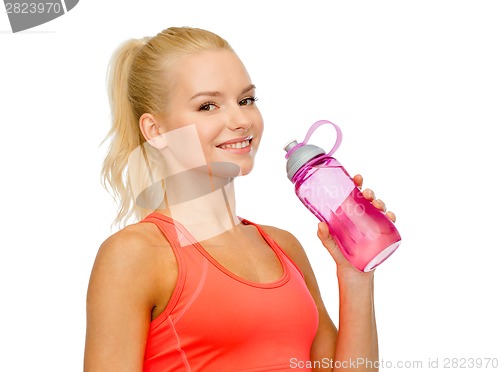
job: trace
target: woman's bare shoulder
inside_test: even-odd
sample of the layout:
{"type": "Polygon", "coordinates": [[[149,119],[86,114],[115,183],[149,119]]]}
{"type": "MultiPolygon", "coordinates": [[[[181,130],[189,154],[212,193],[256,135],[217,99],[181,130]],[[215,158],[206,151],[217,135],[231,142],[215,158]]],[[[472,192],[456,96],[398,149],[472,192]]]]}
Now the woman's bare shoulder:
{"type": "Polygon", "coordinates": [[[137,259],[141,260],[152,258],[157,254],[159,249],[163,251],[168,250],[169,245],[168,241],[164,238],[158,228],[153,223],[136,223],[127,226],[108,237],[101,245],[98,252],[96,260],[102,256],[108,257],[118,260],[122,260],[137,259]]]}
{"type": "Polygon", "coordinates": [[[151,223],[135,223],[127,226],[116,232],[107,238],[103,243],[101,247],[112,247],[116,246],[133,247],[146,246],[153,242],[153,243],[161,237],[161,233],[155,225],[151,223]]]}
{"type": "Polygon", "coordinates": [[[308,281],[309,280],[316,288],[316,280],[314,277],[313,271],[306,253],[302,245],[294,235],[288,231],[272,226],[260,226],[279,246],[300,269],[308,281]]]}
{"type": "Polygon", "coordinates": [[[159,275],[168,263],[175,259],[167,241],[159,230],[154,224],[148,223],[136,223],[128,226],[113,234],[104,241],[99,248],[94,264],[91,277],[101,282],[106,282],[113,281],[117,284],[122,283],[126,288],[128,283],[133,283],[134,286],[140,286],[144,290],[150,287],[150,283],[155,282],[153,277],[159,275]]]}
{"type": "Polygon", "coordinates": [[[300,243],[296,237],[290,232],[277,227],[265,225],[259,225],[265,233],[269,235],[279,246],[289,254],[294,253],[303,253],[303,249],[300,243]]]}

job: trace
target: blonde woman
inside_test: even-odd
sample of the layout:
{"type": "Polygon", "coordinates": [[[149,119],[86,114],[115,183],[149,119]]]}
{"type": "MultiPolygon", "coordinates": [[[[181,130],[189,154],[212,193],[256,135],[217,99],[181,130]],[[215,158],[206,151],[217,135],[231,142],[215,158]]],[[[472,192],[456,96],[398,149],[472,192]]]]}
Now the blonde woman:
{"type": "MultiPolygon", "coordinates": [[[[87,306],[87,331],[84,367],[86,371],[267,371],[294,369],[315,370],[349,369],[357,361],[366,361],[357,370],[377,370],[378,348],[373,298],[374,272],[363,273],[351,266],[338,250],[324,223],[318,224],[318,237],[336,261],[340,300],[340,323],[337,331],[323,304],[314,275],[303,248],[292,234],[274,227],[258,225],[237,216],[233,178],[248,174],[252,169],[263,131],[263,121],[256,104],[256,88],[239,58],[224,39],[206,30],[183,27],[166,29],[154,37],[128,41],[117,50],[111,66],[110,87],[113,121],[110,133],[110,148],[103,167],[103,178],[119,198],[121,205],[117,221],[135,217],[139,222],[130,224],[108,238],[99,249],[89,283],[87,306]]],[[[382,210],[386,210],[382,201],[373,199],[373,192],[367,189],[363,194],[382,210]]],[[[354,179],[361,186],[361,175],[354,179]]]]}

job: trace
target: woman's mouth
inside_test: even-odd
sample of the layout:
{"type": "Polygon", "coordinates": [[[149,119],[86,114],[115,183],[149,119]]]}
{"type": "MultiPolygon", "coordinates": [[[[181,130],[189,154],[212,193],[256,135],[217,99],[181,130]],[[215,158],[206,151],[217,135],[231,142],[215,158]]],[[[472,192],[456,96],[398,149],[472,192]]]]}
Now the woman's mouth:
{"type": "Polygon", "coordinates": [[[249,136],[249,137],[233,139],[234,140],[227,141],[215,147],[225,150],[234,150],[230,152],[241,153],[245,153],[250,151],[251,150],[251,146],[250,145],[253,138],[253,136],[249,136]]]}

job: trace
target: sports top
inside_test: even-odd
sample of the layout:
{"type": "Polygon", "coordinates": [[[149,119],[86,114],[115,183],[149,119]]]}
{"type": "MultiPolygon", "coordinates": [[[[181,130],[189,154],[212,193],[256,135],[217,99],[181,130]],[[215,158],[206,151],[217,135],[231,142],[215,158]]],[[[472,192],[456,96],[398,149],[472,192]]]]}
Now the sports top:
{"type": "Polygon", "coordinates": [[[178,277],[173,293],[165,310],[151,322],[146,345],[143,367],[143,371],[271,371],[292,370],[292,361],[309,361],[311,345],[316,333],[318,322],[317,308],[306,286],[302,273],[286,254],[258,225],[243,219],[241,223],[254,225],[282,263],[283,273],[280,279],[266,283],[256,283],[237,276],[222,266],[177,222],[162,214],[153,212],[140,222],[153,222],[162,232],[170,243],[178,264],[178,277]]]}

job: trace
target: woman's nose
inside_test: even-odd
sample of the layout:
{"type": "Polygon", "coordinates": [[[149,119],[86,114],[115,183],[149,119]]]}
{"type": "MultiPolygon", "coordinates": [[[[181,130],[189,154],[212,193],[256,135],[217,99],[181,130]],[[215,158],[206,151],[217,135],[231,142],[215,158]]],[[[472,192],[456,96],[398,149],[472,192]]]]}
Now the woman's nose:
{"type": "Polygon", "coordinates": [[[250,113],[245,113],[241,106],[238,105],[237,107],[232,107],[227,118],[227,125],[229,129],[234,130],[243,130],[244,132],[248,131],[252,124],[252,119],[250,113]]]}

